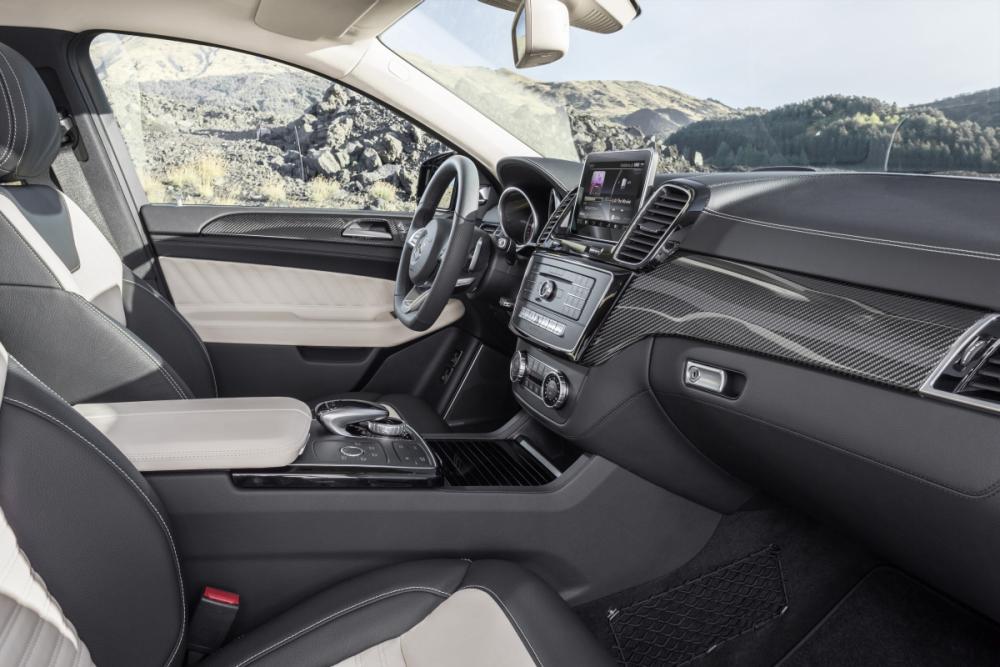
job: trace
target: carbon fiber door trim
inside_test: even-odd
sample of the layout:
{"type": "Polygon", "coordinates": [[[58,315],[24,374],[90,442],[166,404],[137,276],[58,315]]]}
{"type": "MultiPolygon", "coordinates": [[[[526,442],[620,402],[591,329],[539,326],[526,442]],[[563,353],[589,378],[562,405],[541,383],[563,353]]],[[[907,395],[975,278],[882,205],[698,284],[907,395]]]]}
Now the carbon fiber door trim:
{"type": "Polygon", "coordinates": [[[916,392],[957,339],[984,315],[984,311],[697,255],[683,255],[633,279],[599,328],[583,356],[585,365],[601,364],[625,347],[652,334],[678,336],[749,351],[916,392]]]}
{"type": "Polygon", "coordinates": [[[234,236],[264,238],[271,238],[371,245],[400,245],[409,225],[410,220],[375,214],[336,214],[288,212],[279,214],[247,211],[223,215],[207,224],[200,233],[211,236],[234,236]],[[395,238],[391,240],[363,239],[344,237],[343,232],[352,222],[382,220],[387,222],[395,238]]]}

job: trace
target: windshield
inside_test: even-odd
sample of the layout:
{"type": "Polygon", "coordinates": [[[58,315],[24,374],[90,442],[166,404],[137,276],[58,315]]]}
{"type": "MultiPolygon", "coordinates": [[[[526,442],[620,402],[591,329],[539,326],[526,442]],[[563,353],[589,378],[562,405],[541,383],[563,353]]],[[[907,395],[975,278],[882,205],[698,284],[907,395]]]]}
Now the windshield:
{"type": "Polygon", "coordinates": [[[657,147],[662,172],[733,170],[788,166],[836,169],[1000,175],[1000,1],[988,0],[644,0],[640,17],[616,34],[605,35],[572,29],[569,54],[557,63],[514,72],[509,38],[513,13],[471,0],[426,0],[382,35],[385,44],[543,156],[576,159],[595,151],[657,147]]]}

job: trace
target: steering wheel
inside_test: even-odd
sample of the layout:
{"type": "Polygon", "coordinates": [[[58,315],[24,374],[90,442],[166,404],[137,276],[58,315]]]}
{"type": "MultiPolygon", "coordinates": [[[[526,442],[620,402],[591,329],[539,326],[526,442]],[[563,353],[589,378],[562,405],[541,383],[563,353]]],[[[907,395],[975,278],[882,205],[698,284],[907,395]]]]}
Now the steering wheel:
{"type": "Polygon", "coordinates": [[[468,260],[476,229],[474,216],[478,208],[479,175],[475,164],[467,157],[455,155],[443,162],[430,179],[413,216],[401,256],[395,284],[394,314],[401,323],[414,331],[425,331],[434,324],[444,309],[468,260]],[[438,204],[454,181],[454,210],[443,216],[438,213],[438,204]]]}

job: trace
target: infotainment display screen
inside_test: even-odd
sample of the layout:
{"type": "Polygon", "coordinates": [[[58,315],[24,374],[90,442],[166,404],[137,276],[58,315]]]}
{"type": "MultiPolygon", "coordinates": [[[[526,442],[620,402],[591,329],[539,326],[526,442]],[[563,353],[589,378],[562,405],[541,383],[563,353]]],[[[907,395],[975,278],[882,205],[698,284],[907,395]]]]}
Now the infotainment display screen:
{"type": "Polygon", "coordinates": [[[614,243],[620,239],[624,231],[642,205],[656,169],[656,153],[650,149],[633,151],[621,151],[589,154],[585,160],[572,223],[569,230],[571,234],[589,239],[614,243]]]}

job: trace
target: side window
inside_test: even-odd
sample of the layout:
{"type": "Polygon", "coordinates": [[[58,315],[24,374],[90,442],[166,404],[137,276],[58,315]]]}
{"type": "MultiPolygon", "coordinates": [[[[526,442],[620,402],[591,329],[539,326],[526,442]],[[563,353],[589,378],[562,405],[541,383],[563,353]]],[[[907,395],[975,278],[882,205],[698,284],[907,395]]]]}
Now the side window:
{"type": "Polygon", "coordinates": [[[133,35],[103,33],[94,39],[89,53],[150,202],[167,203],[345,208],[350,209],[413,210],[420,161],[448,149],[440,141],[377,102],[318,75],[263,58],[220,48],[133,35]]]}

